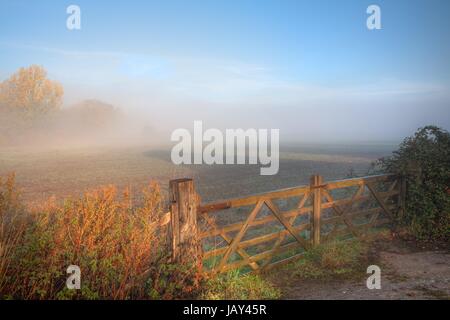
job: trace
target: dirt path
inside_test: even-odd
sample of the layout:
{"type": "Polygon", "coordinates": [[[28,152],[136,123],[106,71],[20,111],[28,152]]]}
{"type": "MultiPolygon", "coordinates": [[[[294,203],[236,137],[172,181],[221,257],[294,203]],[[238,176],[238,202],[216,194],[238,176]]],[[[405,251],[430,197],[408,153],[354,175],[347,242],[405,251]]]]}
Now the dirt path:
{"type": "Polygon", "coordinates": [[[413,299],[450,299],[450,254],[448,249],[435,247],[421,248],[410,242],[397,240],[390,242],[386,242],[374,248],[377,262],[381,269],[381,290],[369,290],[366,286],[366,278],[358,280],[305,280],[289,280],[281,275],[276,277],[274,282],[282,291],[284,299],[413,299]]]}

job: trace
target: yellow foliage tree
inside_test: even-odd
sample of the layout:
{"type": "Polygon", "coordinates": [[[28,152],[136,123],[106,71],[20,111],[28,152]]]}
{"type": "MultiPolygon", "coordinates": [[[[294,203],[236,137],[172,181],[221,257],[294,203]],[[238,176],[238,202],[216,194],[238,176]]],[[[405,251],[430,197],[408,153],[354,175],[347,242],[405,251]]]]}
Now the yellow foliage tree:
{"type": "Polygon", "coordinates": [[[7,111],[18,112],[23,117],[27,119],[31,119],[58,109],[62,105],[63,88],[60,83],[48,79],[46,70],[42,67],[37,65],[32,65],[27,68],[21,68],[8,79],[0,84],[0,107],[7,111]]]}

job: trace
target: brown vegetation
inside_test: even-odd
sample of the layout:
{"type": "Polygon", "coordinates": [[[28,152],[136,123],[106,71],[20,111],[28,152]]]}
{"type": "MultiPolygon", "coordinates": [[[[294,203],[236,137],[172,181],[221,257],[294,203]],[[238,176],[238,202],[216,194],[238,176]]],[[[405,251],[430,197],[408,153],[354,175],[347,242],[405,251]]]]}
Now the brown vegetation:
{"type": "Polygon", "coordinates": [[[143,190],[143,201],[138,207],[132,203],[128,190],[119,196],[114,186],[103,187],[86,193],[80,199],[68,199],[61,205],[52,200],[28,210],[21,206],[17,191],[14,186],[14,177],[10,176],[6,181],[0,183],[0,220],[2,229],[0,235],[1,260],[0,271],[0,296],[4,298],[37,299],[114,299],[175,298],[192,296],[198,288],[200,278],[196,276],[195,270],[189,270],[188,266],[179,266],[171,263],[165,249],[165,229],[155,229],[153,222],[158,221],[164,210],[161,194],[157,183],[152,183],[143,190]],[[81,268],[82,290],[68,290],[65,285],[67,267],[74,264],[81,268]]]}
{"type": "Polygon", "coordinates": [[[19,113],[22,118],[31,119],[58,109],[62,105],[63,87],[57,82],[47,79],[47,73],[43,67],[37,65],[33,65],[27,68],[21,68],[8,79],[0,84],[0,108],[5,109],[11,112],[19,113]]]}

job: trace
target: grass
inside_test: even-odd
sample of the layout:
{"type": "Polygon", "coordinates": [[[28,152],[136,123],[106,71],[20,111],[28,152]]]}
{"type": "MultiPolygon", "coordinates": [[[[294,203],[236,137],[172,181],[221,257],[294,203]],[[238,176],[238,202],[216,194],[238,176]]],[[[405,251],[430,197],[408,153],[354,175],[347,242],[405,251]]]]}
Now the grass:
{"type": "Polygon", "coordinates": [[[24,211],[19,200],[18,194],[15,189],[14,175],[10,175],[5,179],[0,176],[0,293],[8,286],[7,278],[14,262],[12,258],[14,253],[14,250],[19,243],[20,239],[24,232],[25,226],[24,211]]]}
{"type": "Polygon", "coordinates": [[[343,241],[335,240],[311,249],[305,252],[303,258],[285,267],[292,273],[292,277],[303,279],[325,279],[348,278],[357,277],[365,273],[369,258],[368,256],[369,242],[365,242],[354,239],[352,240],[343,241]]]}
{"type": "Polygon", "coordinates": [[[281,291],[268,281],[258,275],[253,274],[241,275],[238,270],[221,275],[208,280],[204,286],[204,290],[200,297],[201,299],[214,300],[256,300],[279,299],[281,296],[281,291]]]}

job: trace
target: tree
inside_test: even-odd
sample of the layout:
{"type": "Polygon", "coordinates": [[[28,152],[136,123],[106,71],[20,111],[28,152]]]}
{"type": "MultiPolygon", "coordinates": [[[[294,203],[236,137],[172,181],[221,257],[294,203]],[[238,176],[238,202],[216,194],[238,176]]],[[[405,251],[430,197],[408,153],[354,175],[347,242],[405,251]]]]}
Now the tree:
{"type": "Polygon", "coordinates": [[[118,110],[114,106],[95,99],[91,99],[89,100],[85,100],[65,110],[70,117],[72,122],[87,129],[104,129],[109,126],[113,125],[118,119],[120,115],[118,110]]]}
{"type": "Polygon", "coordinates": [[[21,68],[8,79],[0,84],[0,107],[4,111],[18,114],[24,119],[32,119],[58,109],[62,103],[63,89],[62,85],[57,82],[48,79],[46,70],[42,67],[37,65],[33,65],[27,68],[21,68]]]}
{"type": "Polygon", "coordinates": [[[406,215],[399,217],[400,222],[410,227],[411,231],[419,238],[438,239],[448,240],[450,235],[450,136],[449,132],[435,126],[427,126],[419,129],[412,137],[406,138],[391,157],[380,159],[379,164],[384,171],[405,176],[407,183],[406,215]]]}

